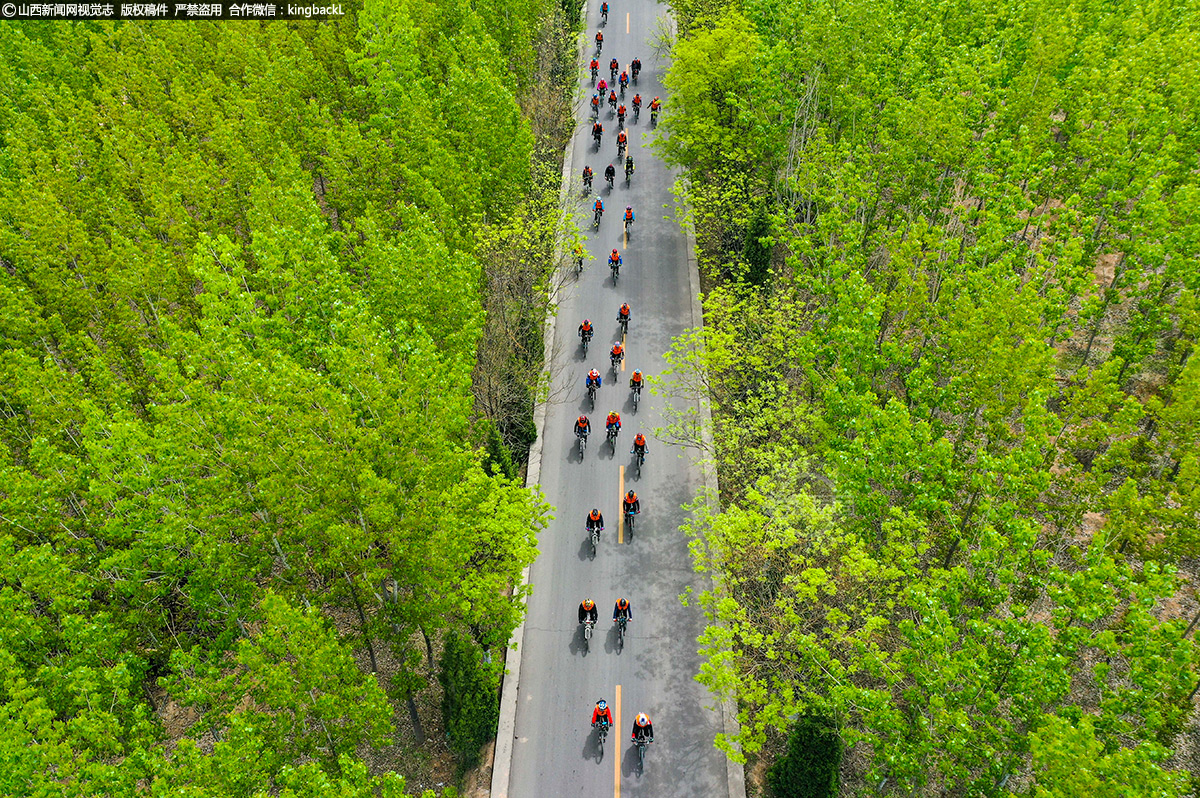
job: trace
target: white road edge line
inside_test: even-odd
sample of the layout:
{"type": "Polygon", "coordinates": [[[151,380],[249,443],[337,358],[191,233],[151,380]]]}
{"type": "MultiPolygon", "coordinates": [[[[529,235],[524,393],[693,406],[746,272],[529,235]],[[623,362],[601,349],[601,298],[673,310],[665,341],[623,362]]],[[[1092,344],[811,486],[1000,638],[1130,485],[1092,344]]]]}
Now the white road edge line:
{"type": "MultiPolygon", "coordinates": [[[[490,798],[508,798],[515,733],[515,722],[522,652],[521,647],[525,630],[524,615],[523,620],[513,633],[506,658],[506,671],[502,680],[500,709],[490,789],[490,798]]],[[[530,447],[527,473],[526,488],[539,485],[547,409],[547,404],[543,402],[534,407],[534,421],[539,435],[530,447]]],[[[543,352],[552,358],[556,316],[554,310],[558,305],[562,280],[552,278],[553,292],[544,333],[543,352]]],[[[572,176],[572,165],[575,136],[569,138],[564,157],[562,187],[560,191],[560,205],[565,209],[572,176]]],[[[582,70],[588,41],[586,36],[588,29],[585,23],[580,33],[577,57],[578,66],[582,70]]],[[[530,565],[522,571],[521,584],[528,584],[530,565]]],[[[565,263],[566,251],[559,253],[559,263],[565,263]]],[[[587,2],[583,6],[583,20],[587,19],[587,2]]]]}

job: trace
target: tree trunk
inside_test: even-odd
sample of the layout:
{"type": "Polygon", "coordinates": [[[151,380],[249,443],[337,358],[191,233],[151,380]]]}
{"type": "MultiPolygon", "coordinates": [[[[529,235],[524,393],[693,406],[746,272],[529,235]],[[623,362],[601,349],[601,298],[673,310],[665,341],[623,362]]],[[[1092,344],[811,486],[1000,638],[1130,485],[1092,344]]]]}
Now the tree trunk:
{"type": "Polygon", "coordinates": [[[353,580],[345,569],[343,572],[346,580],[350,588],[351,596],[359,618],[363,636],[368,650],[373,675],[377,675],[379,671],[372,641],[367,628],[367,623],[363,609],[358,597],[356,588],[353,580]]]}

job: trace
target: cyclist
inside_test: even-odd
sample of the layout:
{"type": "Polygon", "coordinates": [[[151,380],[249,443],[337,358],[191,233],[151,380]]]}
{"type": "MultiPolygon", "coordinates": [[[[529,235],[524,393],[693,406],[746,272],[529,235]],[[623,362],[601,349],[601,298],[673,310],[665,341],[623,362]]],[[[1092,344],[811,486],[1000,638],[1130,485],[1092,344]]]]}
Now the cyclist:
{"type": "Polygon", "coordinates": [[[627,154],[625,161],[625,174],[628,181],[635,169],[634,160],[631,154],[627,154]]]}
{"type": "Polygon", "coordinates": [[[610,61],[609,67],[610,69],[610,80],[615,83],[617,79],[617,73],[620,67],[617,59],[614,56],[610,61]]]}
{"type": "Polygon", "coordinates": [[[633,442],[633,446],[630,451],[631,453],[635,453],[644,457],[647,450],[645,435],[639,432],[635,437],[633,442]]]}
{"type": "Polygon", "coordinates": [[[619,433],[621,423],[619,413],[611,410],[606,419],[606,430],[615,430],[619,433]]]}
{"type": "Polygon", "coordinates": [[[597,390],[601,387],[602,381],[601,374],[597,369],[593,368],[588,373],[585,382],[585,388],[594,386],[597,390]]]}
{"type": "Polygon", "coordinates": [[[661,107],[661,102],[658,96],[656,96],[649,105],[651,112],[652,117],[652,121],[656,120],[657,115],[661,107]]]}
{"type": "Polygon", "coordinates": [[[602,721],[604,725],[611,726],[613,722],[611,711],[608,707],[605,699],[599,699],[593,711],[592,720],[592,726],[597,727],[602,721]]]}
{"type": "Polygon", "coordinates": [[[631,102],[633,109],[633,114],[635,122],[638,118],[640,113],[640,109],[642,105],[642,99],[640,94],[635,94],[631,102]]]}
{"type": "Polygon", "coordinates": [[[623,265],[623,260],[617,249],[613,249],[608,259],[610,267],[611,268],[615,266],[618,267],[623,265]]]}
{"type": "Polygon", "coordinates": [[[653,729],[650,719],[646,713],[638,713],[635,719],[631,735],[631,740],[636,741],[640,738],[646,738],[646,742],[653,743],[653,729]]]}
{"type": "Polygon", "coordinates": [[[627,143],[627,135],[624,130],[620,130],[617,136],[616,142],[617,140],[618,157],[621,152],[625,150],[627,143]]]}
{"type": "Polygon", "coordinates": [[[632,622],[632,612],[630,604],[626,598],[622,597],[615,602],[613,613],[613,622],[616,623],[620,617],[628,622],[632,622]]]}
{"type": "Polygon", "coordinates": [[[611,109],[615,112],[618,101],[617,95],[615,90],[610,90],[608,97],[608,103],[611,109]]]}
{"type": "Polygon", "coordinates": [[[632,210],[631,206],[627,206],[627,207],[624,213],[624,223],[627,228],[634,223],[634,214],[632,210]]]}
{"type": "Polygon", "coordinates": [[[597,622],[598,616],[598,611],[594,601],[590,598],[585,598],[578,607],[578,623],[582,624],[586,621],[591,621],[593,624],[597,622]]]}
{"type": "Polygon", "coordinates": [[[597,55],[601,51],[604,38],[602,31],[597,31],[595,38],[596,45],[597,51],[597,55]]]}
{"type": "Polygon", "coordinates": [[[631,490],[628,491],[623,500],[623,508],[625,513],[631,515],[635,515],[640,513],[640,501],[635,491],[631,490]]]}
{"type": "Polygon", "coordinates": [[[606,93],[608,89],[608,83],[604,78],[600,78],[597,87],[598,94],[602,97],[606,96],[606,93]]]}
{"type": "Polygon", "coordinates": [[[597,197],[597,198],[594,204],[594,211],[597,217],[602,216],[604,211],[604,207],[601,198],[597,197]]]}
{"type": "Polygon", "coordinates": [[[604,20],[606,23],[608,17],[609,9],[608,2],[603,2],[601,8],[601,13],[604,20]]]}
{"type": "Polygon", "coordinates": [[[577,420],[574,427],[574,431],[577,437],[581,437],[586,438],[590,433],[590,421],[586,415],[580,415],[577,420]]]}
{"type": "Polygon", "coordinates": [[[605,169],[605,179],[612,188],[615,177],[616,172],[615,167],[611,162],[605,169]]]}
{"type": "Polygon", "coordinates": [[[634,370],[629,383],[632,390],[639,392],[641,391],[645,384],[642,373],[638,370],[634,370]]]}
{"type": "Polygon", "coordinates": [[[582,175],[583,182],[586,189],[590,190],[592,186],[593,176],[593,171],[589,165],[585,165],[582,175]]]}
{"type": "Polygon", "coordinates": [[[594,330],[589,319],[585,319],[579,326],[578,331],[582,341],[589,342],[594,334],[594,330]]]}
{"type": "Polygon", "coordinates": [[[599,68],[600,64],[597,58],[593,57],[591,60],[589,65],[591,73],[592,80],[594,85],[597,78],[599,68]]]}
{"type": "Polygon", "coordinates": [[[624,103],[620,103],[617,110],[617,115],[619,127],[624,127],[627,113],[627,109],[624,103]]]}
{"type": "Polygon", "coordinates": [[[625,91],[629,84],[629,76],[626,71],[622,71],[618,80],[618,83],[623,97],[625,91]]]}
{"type": "Polygon", "coordinates": [[[590,101],[590,107],[593,117],[598,116],[600,109],[600,98],[598,93],[594,93],[590,101]]]}
{"type": "Polygon", "coordinates": [[[581,244],[577,243],[573,246],[572,255],[576,268],[581,271],[583,266],[583,248],[581,244]]]}
{"type": "Polygon", "coordinates": [[[642,65],[640,58],[634,58],[631,63],[630,69],[634,83],[636,84],[642,65]]]}
{"type": "Polygon", "coordinates": [[[585,525],[589,533],[596,529],[601,532],[605,529],[602,515],[596,507],[586,516],[585,525]]]}
{"type": "MultiPolygon", "coordinates": [[[[617,320],[619,323],[623,322],[627,325],[630,319],[630,305],[626,302],[619,307],[617,320]]],[[[640,372],[636,372],[634,373],[640,374],[640,372]]]]}
{"type": "Polygon", "coordinates": [[[610,359],[615,370],[617,366],[624,358],[624,349],[622,344],[618,341],[613,344],[610,354],[610,359]]]}

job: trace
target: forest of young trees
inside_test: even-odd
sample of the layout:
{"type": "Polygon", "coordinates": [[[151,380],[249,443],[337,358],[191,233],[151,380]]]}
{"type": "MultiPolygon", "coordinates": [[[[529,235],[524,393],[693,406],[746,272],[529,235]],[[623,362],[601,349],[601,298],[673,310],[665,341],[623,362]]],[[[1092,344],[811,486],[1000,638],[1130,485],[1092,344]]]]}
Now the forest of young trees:
{"type": "MultiPolygon", "coordinates": [[[[1200,763],[1193,709],[1200,683],[1197,588],[1200,584],[1200,358],[1193,357],[1200,328],[1200,5],[1162,0],[1050,0],[1038,3],[967,0],[680,0],[660,150],[683,171],[678,188],[692,216],[705,285],[705,326],[673,351],[675,385],[710,396],[720,492],[696,509],[694,556],[720,587],[702,597],[710,617],[702,681],[739,704],[740,732],[719,744],[762,768],[794,756],[795,742],[837,735],[834,786],[787,793],[786,774],[804,770],[796,762],[750,781],[777,795],[910,795],[1167,796],[1197,794],[1200,763]]],[[[703,447],[698,415],[674,418],[666,432],[703,447]]]]}
{"type": "Polygon", "coordinates": [[[527,446],[541,338],[533,309],[546,304],[545,255],[555,242],[559,127],[553,94],[574,51],[569,22],[557,2],[389,0],[323,23],[30,23],[0,26],[0,376],[0,795],[402,796],[407,762],[386,756],[389,741],[445,732],[461,767],[469,766],[493,719],[503,650],[521,614],[519,579],[550,511],[538,494],[524,488],[514,467],[527,446]]]}

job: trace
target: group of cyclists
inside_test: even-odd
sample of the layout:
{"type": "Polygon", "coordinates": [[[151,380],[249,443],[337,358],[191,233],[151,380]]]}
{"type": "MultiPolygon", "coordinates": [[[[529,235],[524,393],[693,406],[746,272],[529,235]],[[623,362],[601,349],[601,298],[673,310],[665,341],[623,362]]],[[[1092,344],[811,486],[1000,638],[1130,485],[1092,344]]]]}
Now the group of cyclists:
{"type": "MultiPolygon", "coordinates": [[[[636,86],[642,66],[640,59],[636,57],[624,71],[614,56],[609,62],[609,81],[601,77],[599,56],[603,46],[603,31],[596,31],[596,54],[590,61],[592,85],[597,89],[590,101],[593,137],[599,150],[604,130],[598,115],[606,102],[618,120],[617,149],[618,162],[623,154],[626,182],[630,180],[635,168],[633,156],[628,151],[628,137],[624,125],[629,110],[623,102],[631,83],[636,86]]],[[[630,739],[641,747],[653,741],[653,727],[647,713],[640,712],[635,715],[630,739]]],[[[613,721],[612,713],[604,699],[599,699],[594,707],[591,720],[592,726],[600,730],[602,741],[613,721]]],[[[622,510],[631,536],[634,517],[640,513],[640,498],[631,488],[622,498],[622,510]]],[[[578,606],[578,621],[588,632],[598,619],[598,610],[594,599],[586,598],[578,606]]],[[[614,604],[612,619],[622,633],[626,624],[632,621],[632,609],[628,598],[620,597],[614,604]]],[[[614,451],[621,426],[621,415],[613,409],[605,418],[605,431],[614,451]]],[[[585,528],[589,535],[597,535],[604,530],[604,518],[599,508],[592,508],[585,518],[585,528]]],[[[581,456],[591,428],[589,416],[582,414],[575,421],[574,432],[580,443],[581,456]]],[[[585,386],[593,402],[603,380],[599,370],[591,367],[585,378],[585,386]]],[[[639,474],[647,449],[645,434],[639,432],[634,438],[630,453],[636,455],[639,474]]],[[[624,361],[624,339],[612,342],[610,361],[614,376],[624,361]]],[[[629,381],[635,411],[645,380],[641,370],[634,369],[629,381]]],[[[591,319],[584,319],[578,329],[585,355],[594,331],[591,319]]],[[[617,320],[624,335],[632,318],[629,302],[623,302],[618,310],[617,320]]],[[[608,258],[615,286],[622,261],[621,253],[614,248],[608,258]]],[[[641,95],[636,90],[630,102],[634,123],[638,120],[643,102],[641,95]]],[[[595,225],[598,229],[605,205],[598,195],[593,205],[595,225]]],[[[594,174],[590,166],[584,166],[583,181],[585,194],[591,191],[594,174]]],[[[616,176],[616,166],[610,161],[603,174],[611,190],[616,176]]],[[[652,124],[656,123],[661,101],[657,96],[649,103],[652,124]]],[[[623,219],[626,232],[635,220],[633,208],[627,204],[623,219]]],[[[601,18],[606,22],[610,5],[605,1],[601,7],[601,18]]],[[[575,253],[577,268],[581,268],[582,250],[577,245],[575,253]]]]}

